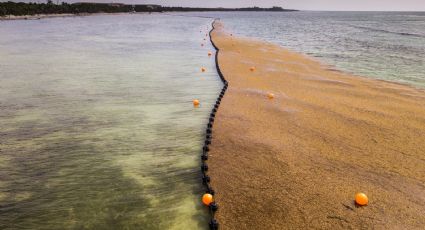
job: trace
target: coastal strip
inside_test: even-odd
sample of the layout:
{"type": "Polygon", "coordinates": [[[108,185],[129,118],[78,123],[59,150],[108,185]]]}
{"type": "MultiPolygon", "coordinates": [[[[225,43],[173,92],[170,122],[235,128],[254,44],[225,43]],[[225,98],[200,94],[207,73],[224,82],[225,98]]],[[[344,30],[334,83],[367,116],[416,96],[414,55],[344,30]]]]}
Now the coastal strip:
{"type": "Polygon", "coordinates": [[[404,85],[356,76],[333,70],[323,64],[304,55],[293,52],[276,45],[252,39],[233,36],[225,30],[222,22],[216,21],[211,36],[213,43],[220,51],[217,55],[216,63],[229,86],[216,114],[208,159],[209,175],[214,179],[210,183],[216,190],[215,198],[220,204],[220,211],[215,214],[221,229],[255,229],[350,228],[420,229],[425,223],[425,91],[404,85]],[[361,207],[356,206],[353,200],[356,192],[365,192],[369,197],[369,205],[361,207]]]}
{"type": "Polygon", "coordinates": [[[21,15],[17,16],[13,15],[9,15],[1,17],[0,16],[0,20],[37,20],[47,18],[66,17],[68,17],[77,16],[73,14],[41,14],[39,15],[21,15]]]}
{"type": "Polygon", "coordinates": [[[108,13],[106,14],[125,13],[147,13],[178,12],[209,12],[213,11],[228,12],[233,12],[237,11],[246,12],[287,12],[298,11],[293,9],[283,9],[285,8],[275,6],[270,8],[251,7],[239,8],[226,8],[218,7],[214,8],[192,7],[179,7],[165,6],[154,4],[136,4],[114,3],[79,2],[70,4],[65,2],[59,4],[55,4],[50,0],[45,3],[36,3],[14,2],[10,1],[6,2],[0,2],[0,20],[18,20],[22,19],[26,20],[47,18],[54,17],[77,16],[108,13]]]}

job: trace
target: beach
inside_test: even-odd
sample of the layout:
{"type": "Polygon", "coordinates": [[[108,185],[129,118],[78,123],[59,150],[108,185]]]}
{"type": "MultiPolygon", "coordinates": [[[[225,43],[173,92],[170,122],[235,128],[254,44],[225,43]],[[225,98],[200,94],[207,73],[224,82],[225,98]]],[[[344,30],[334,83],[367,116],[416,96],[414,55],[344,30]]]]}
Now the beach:
{"type": "Polygon", "coordinates": [[[425,91],[405,85],[355,76],[344,73],[304,55],[293,52],[273,44],[247,38],[238,37],[225,30],[223,23],[217,22],[211,34],[212,40],[219,49],[218,65],[229,85],[216,116],[208,164],[210,168],[211,183],[216,192],[215,198],[220,207],[216,215],[222,229],[299,229],[304,228],[401,229],[419,229],[425,225],[425,91]],[[358,192],[365,192],[369,198],[369,205],[362,207],[355,206],[354,195],[358,192]],[[267,98],[269,93],[274,95],[273,99],[267,98]],[[250,67],[255,67],[255,71],[250,71],[250,67]]]}
{"type": "Polygon", "coordinates": [[[75,17],[94,16],[115,15],[139,14],[146,14],[145,12],[135,13],[118,12],[116,13],[88,13],[70,14],[66,13],[58,14],[45,14],[25,15],[9,15],[0,17],[0,21],[17,20],[36,20],[52,18],[60,18],[75,17]]]}
{"type": "Polygon", "coordinates": [[[38,14],[34,15],[18,15],[20,16],[13,15],[9,15],[1,17],[0,16],[0,20],[37,20],[47,18],[55,18],[66,17],[85,16],[90,15],[88,14],[79,14],[81,15],[73,14],[38,14]]]}

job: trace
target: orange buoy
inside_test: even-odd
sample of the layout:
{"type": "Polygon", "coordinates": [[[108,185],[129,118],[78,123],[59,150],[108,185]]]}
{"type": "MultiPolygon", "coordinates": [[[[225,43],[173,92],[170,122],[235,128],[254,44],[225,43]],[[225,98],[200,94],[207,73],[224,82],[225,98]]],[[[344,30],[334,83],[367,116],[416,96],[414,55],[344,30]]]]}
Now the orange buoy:
{"type": "Polygon", "coordinates": [[[267,96],[269,99],[273,99],[275,97],[273,93],[268,93],[267,96]]]}
{"type": "Polygon", "coordinates": [[[256,68],[254,67],[250,67],[250,71],[252,72],[256,70],[256,68]]]}
{"type": "Polygon", "coordinates": [[[194,99],[196,100],[193,100],[193,103],[194,107],[198,107],[200,104],[199,100],[198,99],[194,99]]]}
{"type": "Polygon", "coordinates": [[[213,196],[211,194],[207,193],[203,195],[202,200],[203,204],[207,206],[209,206],[213,201],[213,196]]]}
{"type": "Polygon", "coordinates": [[[363,206],[368,204],[368,196],[367,198],[366,194],[362,193],[357,193],[355,196],[355,202],[359,205],[363,206]]]}
{"type": "Polygon", "coordinates": [[[212,52],[208,52],[208,56],[211,56],[212,54],[212,52]]]}
{"type": "Polygon", "coordinates": [[[205,67],[201,67],[201,71],[204,72],[206,71],[206,68],[205,67]]]}

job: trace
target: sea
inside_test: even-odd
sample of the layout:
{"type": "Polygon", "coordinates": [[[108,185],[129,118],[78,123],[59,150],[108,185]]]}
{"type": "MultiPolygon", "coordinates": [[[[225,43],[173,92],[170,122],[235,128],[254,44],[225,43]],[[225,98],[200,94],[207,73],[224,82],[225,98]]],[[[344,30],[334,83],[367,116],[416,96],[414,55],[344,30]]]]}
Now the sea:
{"type": "Polygon", "coordinates": [[[298,12],[206,12],[104,15],[8,21],[0,21],[0,229],[207,229],[210,215],[200,201],[203,190],[200,178],[200,156],[209,114],[222,86],[216,72],[214,58],[206,55],[214,50],[209,41],[208,33],[214,18],[220,18],[226,28],[236,36],[250,37],[276,43],[289,49],[309,55],[340,70],[367,77],[397,82],[419,88],[425,88],[425,12],[314,12],[302,11],[298,12]],[[198,99],[202,104],[195,109],[192,104],[193,99],[198,99]]]}
{"type": "Polygon", "coordinates": [[[336,69],[351,73],[356,75],[396,82],[419,88],[425,88],[425,12],[329,12],[300,11],[296,12],[261,12],[253,13],[247,12],[233,13],[229,12],[223,13],[210,13],[206,14],[221,19],[227,30],[237,36],[254,38],[278,44],[288,49],[308,55],[336,69]]]}

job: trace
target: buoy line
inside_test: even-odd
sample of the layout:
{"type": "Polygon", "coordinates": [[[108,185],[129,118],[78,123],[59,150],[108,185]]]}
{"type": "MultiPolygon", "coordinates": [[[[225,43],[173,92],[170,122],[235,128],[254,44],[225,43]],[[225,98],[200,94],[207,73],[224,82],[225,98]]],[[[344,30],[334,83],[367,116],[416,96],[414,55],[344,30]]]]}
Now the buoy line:
{"type": "Polygon", "coordinates": [[[215,29],[214,26],[215,21],[220,19],[215,18],[212,24],[212,28],[209,33],[210,41],[216,51],[215,56],[216,69],[219,76],[224,85],[222,89],[210,114],[205,135],[205,139],[204,144],[202,149],[201,162],[202,182],[206,189],[205,193],[202,198],[202,202],[209,207],[209,210],[211,215],[211,219],[208,224],[211,230],[216,230],[219,228],[219,224],[215,217],[215,213],[218,209],[218,205],[214,198],[215,192],[210,183],[211,179],[207,174],[208,168],[207,162],[208,158],[209,146],[211,144],[212,134],[212,128],[215,120],[215,116],[220,104],[223,97],[228,87],[228,83],[225,79],[219,67],[218,60],[218,56],[219,50],[212,40],[211,35],[212,31],[215,29]]]}
{"type": "MultiPolygon", "coordinates": [[[[202,203],[208,207],[211,215],[211,219],[209,222],[209,228],[212,230],[218,230],[219,226],[218,222],[215,218],[215,214],[218,210],[218,205],[214,198],[215,192],[210,183],[212,179],[207,175],[208,167],[207,163],[208,158],[209,146],[211,144],[212,134],[212,128],[215,120],[215,116],[218,109],[220,105],[222,99],[228,87],[228,81],[224,77],[219,66],[218,59],[219,48],[215,45],[212,39],[211,34],[214,29],[215,29],[214,25],[217,20],[221,20],[216,17],[212,23],[212,28],[209,33],[210,41],[215,50],[215,59],[216,69],[219,76],[224,85],[210,114],[205,135],[205,141],[203,146],[201,158],[202,162],[201,166],[202,176],[202,182],[206,189],[205,193],[202,197],[202,203]]],[[[368,205],[369,200],[366,194],[360,192],[355,194],[355,199],[354,201],[357,206],[364,206],[368,205]]],[[[268,99],[272,100],[276,97],[273,93],[269,92],[266,95],[268,99]]],[[[248,69],[252,72],[255,72],[256,68],[257,67],[253,66],[248,69]]],[[[208,51],[208,56],[212,56],[212,53],[208,51]]]]}

